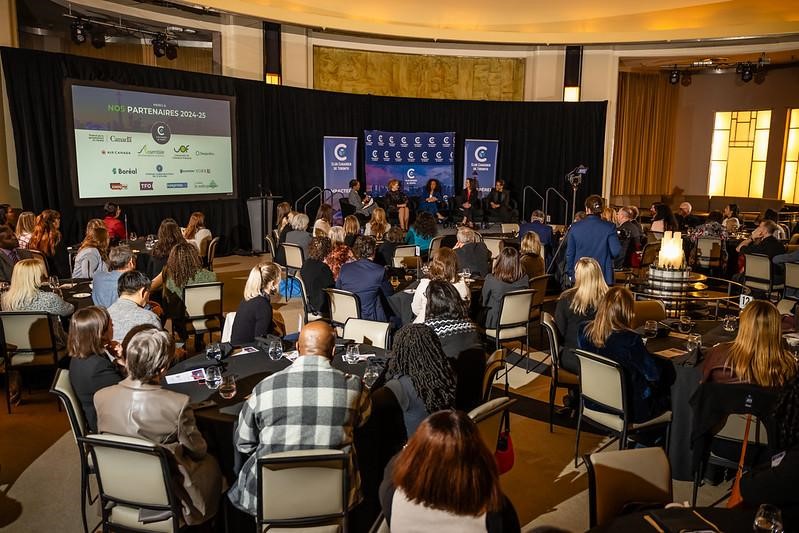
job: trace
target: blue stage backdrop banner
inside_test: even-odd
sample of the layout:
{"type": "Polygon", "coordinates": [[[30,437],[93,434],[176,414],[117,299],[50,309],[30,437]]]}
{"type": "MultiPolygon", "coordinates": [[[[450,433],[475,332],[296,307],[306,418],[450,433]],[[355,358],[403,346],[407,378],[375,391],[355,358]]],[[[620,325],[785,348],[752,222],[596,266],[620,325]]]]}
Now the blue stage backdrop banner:
{"type": "Polygon", "coordinates": [[[383,196],[387,190],[387,183],[393,178],[399,179],[403,184],[403,190],[410,196],[422,196],[427,180],[435,178],[440,182],[443,194],[447,196],[454,196],[454,152],[455,136],[454,132],[441,132],[437,133],[425,132],[410,133],[404,132],[389,132],[374,130],[365,130],[365,171],[367,188],[373,197],[383,196]]]}
{"type": "Polygon", "coordinates": [[[499,140],[485,140],[465,139],[464,144],[464,171],[463,186],[465,187],[466,178],[477,178],[479,190],[484,193],[489,192],[494,187],[496,179],[496,168],[498,153],[499,140]]]}
{"type": "Polygon", "coordinates": [[[340,212],[339,200],[342,196],[347,197],[350,189],[349,182],[357,177],[357,137],[347,137],[325,136],[323,142],[324,176],[324,188],[331,189],[334,194],[332,207],[336,212],[340,212]]]}

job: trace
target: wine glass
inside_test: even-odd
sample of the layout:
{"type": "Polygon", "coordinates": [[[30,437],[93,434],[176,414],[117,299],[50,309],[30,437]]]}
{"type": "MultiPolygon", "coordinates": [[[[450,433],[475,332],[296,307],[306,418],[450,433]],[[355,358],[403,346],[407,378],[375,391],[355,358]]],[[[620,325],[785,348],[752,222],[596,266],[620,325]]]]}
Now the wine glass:
{"type": "Polygon", "coordinates": [[[702,338],[700,334],[690,334],[688,337],[686,346],[688,351],[693,351],[701,347],[702,343],[702,338]]]}
{"type": "Polygon", "coordinates": [[[784,532],[783,527],[782,518],[780,509],[773,505],[767,504],[761,504],[756,514],[753,524],[753,530],[759,532],[780,533],[784,532]]]}
{"type": "Polygon", "coordinates": [[[466,267],[464,267],[461,271],[462,274],[465,279],[471,279],[471,272],[470,268],[466,267]]]}
{"type": "Polygon", "coordinates": [[[380,377],[380,373],[378,369],[375,365],[368,365],[364,372],[363,378],[362,378],[364,386],[369,389],[371,389],[380,377]]]}
{"type": "Polygon", "coordinates": [[[644,335],[647,340],[652,339],[656,337],[658,332],[658,328],[657,321],[653,320],[646,320],[644,327],[644,335]]]}
{"type": "Polygon", "coordinates": [[[214,390],[218,389],[222,381],[222,372],[220,366],[210,366],[205,369],[205,380],[206,386],[210,389],[214,390]]]}
{"type": "Polygon", "coordinates": [[[235,397],[237,390],[236,378],[233,375],[223,376],[220,386],[219,384],[219,393],[222,398],[229,400],[235,397]]]}
{"type": "Polygon", "coordinates": [[[344,358],[345,362],[349,364],[353,364],[357,363],[360,355],[359,348],[358,344],[353,343],[348,345],[346,351],[344,358]]]}
{"type": "Polygon", "coordinates": [[[731,332],[735,331],[736,327],[736,317],[732,315],[727,315],[723,320],[723,327],[722,325],[724,331],[731,332]]]}
{"type": "Polygon", "coordinates": [[[281,359],[283,355],[282,350],[282,343],[279,341],[270,341],[268,349],[268,354],[270,358],[274,361],[281,359]]]}
{"type": "Polygon", "coordinates": [[[134,241],[137,240],[138,235],[134,232],[130,232],[128,235],[130,241],[134,241]]]}
{"type": "Polygon", "coordinates": [[[686,334],[690,332],[693,327],[693,323],[690,317],[686,315],[682,315],[680,319],[678,326],[680,333],[686,334]]]}
{"type": "Polygon", "coordinates": [[[399,280],[397,276],[391,276],[389,281],[393,289],[396,290],[399,285],[399,280]]]}
{"type": "Polygon", "coordinates": [[[60,285],[58,276],[50,276],[49,279],[49,286],[54,290],[58,289],[60,285]]]}

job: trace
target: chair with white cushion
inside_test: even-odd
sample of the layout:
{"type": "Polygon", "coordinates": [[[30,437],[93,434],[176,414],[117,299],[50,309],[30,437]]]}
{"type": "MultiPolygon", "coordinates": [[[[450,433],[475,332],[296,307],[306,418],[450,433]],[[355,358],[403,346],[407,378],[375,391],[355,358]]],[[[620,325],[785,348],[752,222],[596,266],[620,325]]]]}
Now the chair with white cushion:
{"type": "Polygon", "coordinates": [[[523,289],[505,293],[502,298],[497,326],[493,329],[486,329],[486,339],[495,341],[495,349],[501,349],[501,343],[516,340],[522,341],[521,349],[522,357],[527,360],[525,371],[529,372],[529,320],[530,312],[536,291],[532,289],[523,289]]]}
{"type": "Polygon", "coordinates": [[[471,410],[468,415],[475,423],[478,427],[482,438],[488,449],[493,453],[496,449],[504,417],[516,400],[508,397],[501,397],[486,402],[471,410]]]}
{"type": "Polygon", "coordinates": [[[343,329],[343,337],[361,344],[366,344],[385,349],[389,348],[390,323],[356,318],[350,318],[346,320],[343,329]]]}
{"type": "Polygon", "coordinates": [[[210,334],[222,330],[224,319],[222,311],[223,293],[223,282],[210,282],[206,283],[187,285],[184,290],[184,301],[186,314],[181,321],[187,335],[194,335],[199,342],[206,333],[210,334]]]}

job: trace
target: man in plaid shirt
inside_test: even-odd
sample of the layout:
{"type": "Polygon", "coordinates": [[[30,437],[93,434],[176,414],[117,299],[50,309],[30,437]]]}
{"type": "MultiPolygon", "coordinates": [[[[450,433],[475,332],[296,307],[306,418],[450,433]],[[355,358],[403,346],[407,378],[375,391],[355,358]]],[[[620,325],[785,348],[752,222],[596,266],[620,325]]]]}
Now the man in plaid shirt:
{"type": "MultiPolygon", "coordinates": [[[[264,379],[255,388],[240,412],[234,443],[239,452],[250,454],[228,496],[235,506],[252,515],[257,514],[257,458],[271,453],[294,450],[322,448],[340,449],[353,444],[353,428],[360,426],[369,416],[371,404],[367,394],[361,392],[361,382],[358,377],[346,375],[330,365],[335,348],[335,331],[322,320],[305,324],[300,333],[298,343],[299,356],[291,366],[264,379]]],[[[358,502],[360,479],[355,464],[354,455],[351,451],[350,473],[351,477],[350,505],[358,502]]]]}

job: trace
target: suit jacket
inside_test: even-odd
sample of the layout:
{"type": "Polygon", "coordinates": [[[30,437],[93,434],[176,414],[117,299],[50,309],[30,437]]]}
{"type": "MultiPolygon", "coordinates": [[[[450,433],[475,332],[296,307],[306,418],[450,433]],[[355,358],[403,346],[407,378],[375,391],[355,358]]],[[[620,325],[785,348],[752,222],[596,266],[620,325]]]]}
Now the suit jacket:
{"type": "Polygon", "coordinates": [[[590,215],[583,220],[572,225],[568,232],[566,258],[567,274],[570,279],[574,280],[574,269],[576,261],[583,257],[592,257],[596,259],[601,267],[606,281],[609,286],[614,284],[614,269],[613,258],[621,254],[621,246],[614,224],[603,220],[597,215],[590,215]]]}
{"type": "Polygon", "coordinates": [[[551,246],[553,242],[553,228],[547,224],[535,221],[537,222],[526,222],[522,224],[519,229],[519,236],[520,242],[529,231],[537,233],[541,241],[542,246],[551,246]]]}
{"type": "Polygon", "coordinates": [[[480,276],[484,276],[491,272],[491,253],[483,242],[476,243],[468,243],[459,248],[455,249],[459,269],[469,268],[472,274],[480,276]]]}
{"type": "MultiPolygon", "coordinates": [[[[9,258],[4,252],[0,251],[0,281],[10,282],[12,275],[14,265],[9,258]]],[[[28,250],[17,248],[16,251],[20,260],[32,258],[32,255],[28,250]]]]}
{"type": "Polygon", "coordinates": [[[173,484],[181,500],[184,518],[189,525],[196,525],[215,515],[222,491],[222,475],[215,458],[207,453],[207,444],[196,425],[193,411],[189,405],[189,396],[162,388],[158,385],[144,383],[127,378],[118,384],[102,389],[95,393],[94,402],[97,413],[98,428],[100,432],[145,439],[168,448],[174,454],[178,469],[173,473],[173,484]]]}
{"type": "Polygon", "coordinates": [[[360,259],[354,262],[343,264],[336,284],[337,288],[355,293],[359,296],[361,308],[361,318],[385,322],[387,319],[381,298],[387,298],[394,294],[386,277],[384,267],[366,259],[360,259]]]}
{"type": "Polygon", "coordinates": [[[123,379],[119,368],[104,354],[95,354],[84,358],[71,357],[69,371],[70,383],[80,403],[90,432],[97,432],[97,416],[93,401],[95,393],[99,390],[119,383],[123,379]]]}

